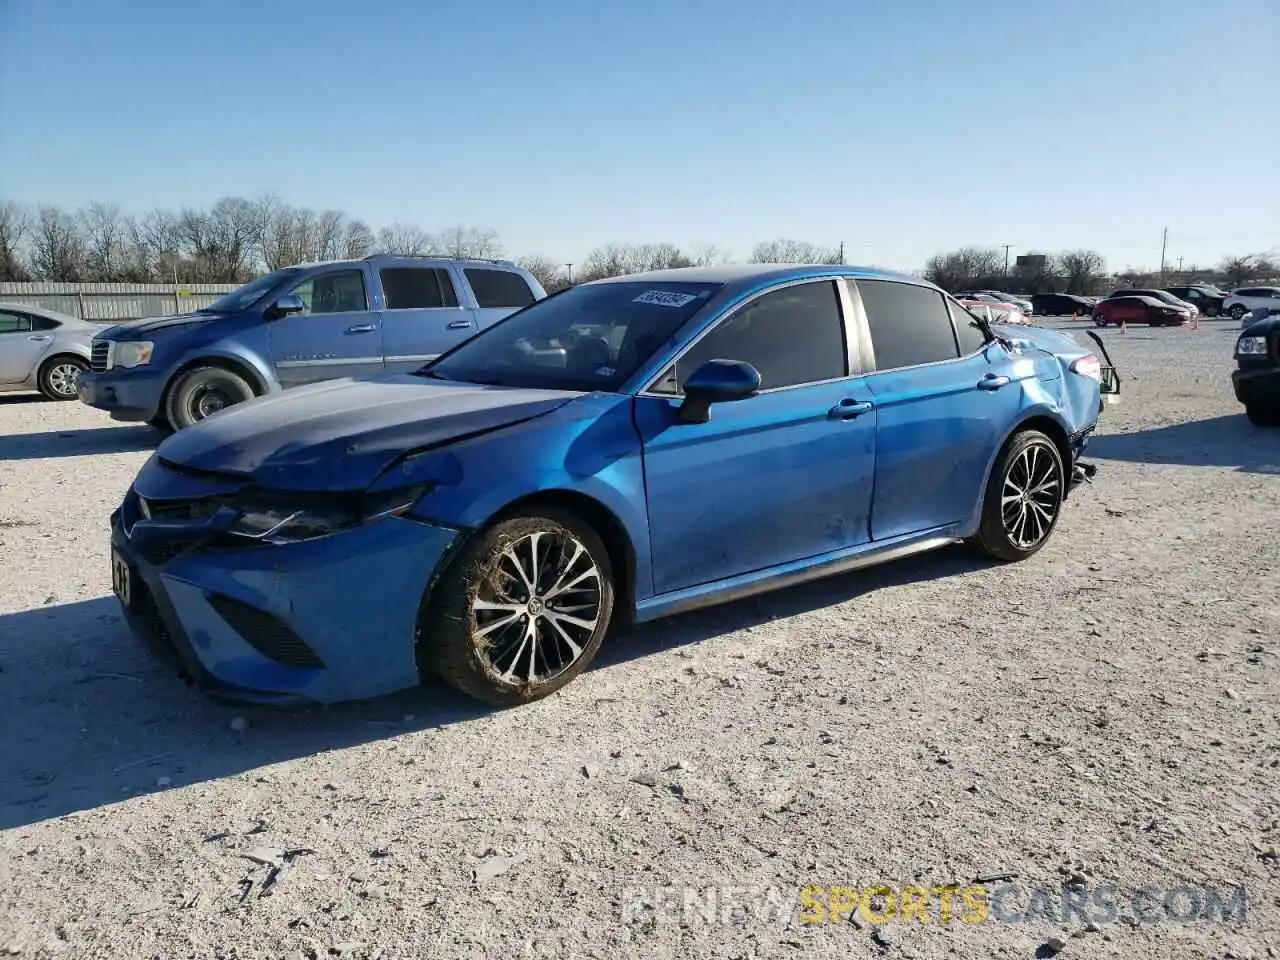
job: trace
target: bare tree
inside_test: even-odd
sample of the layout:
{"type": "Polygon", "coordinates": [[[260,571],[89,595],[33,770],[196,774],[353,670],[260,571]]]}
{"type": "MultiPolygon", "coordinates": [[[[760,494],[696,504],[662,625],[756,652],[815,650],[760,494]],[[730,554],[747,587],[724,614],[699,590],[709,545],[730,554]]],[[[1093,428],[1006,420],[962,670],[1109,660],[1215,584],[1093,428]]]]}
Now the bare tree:
{"type": "Polygon", "coordinates": [[[1003,282],[1003,252],[994,248],[965,247],[948,253],[935,255],[929,259],[923,272],[924,278],[951,292],[973,287],[993,287],[1003,282]]]}
{"type": "Polygon", "coordinates": [[[549,294],[570,285],[564,265],[550,258],[536,255],[521,258],[517,261],[519,265],[530,272],[549,294]]]}
{"type": "Polygon", "coordinates": [[[42,280],[81,281],[84,277],[85,249],[74,218],[55,206],[40,206],[33,234],[31,260],[34,271],[42,280]]]}
{"type": "Polygon", "coordinates": [[[751,263],[827,264],[833,264],[841,262],[838,248],[822,247],[807,241],[784,238],[755,244],[751,256],[751,263]]]}
{"type": "Polygon", "coordinates": [[[460,258],[497,258],[502,256],[503,250],[497,232],[489,228],[467,227],[460,225],[441,232],[432,238],[431,246],[433,251],[445,256],[460,258]]]}
{"type": "Polygon", "coordinates": [[[1101,254],[1095,251],[1086,249],[1079,249],[1061,253],[1058,258],[1058,264],[1066,283],[1066,292],[1074,294],[1092,294],[1105,268],[1105,261],[1101,254]]]}
{"type": "Polygon", "coordinates": [[[22,249],[31,229],[31,218],[23,207],[12,201],[0,202],[0,281],[20,281],[29,279],[30,273],[23,261],[22,249]]]}
{"type": "Polygon", "coordinates": [[[430,254],[433,244],[433,238],[418,226],[405,223],[398,222],[382,227],[378,234],[377,245],[379,252],[402,256],[420,256],[430,254]]]}
{"type": "Polygon", "coordinates": [[[359,219],[355,219],[348,222],[344,228],[342,240],[342,257],[349,259],[356,259],[364,257],[371,253],[375,245],[375,239],[373,233],[365,222],[359,219]]]}
{"type": "Polygon", "coordinates": [[[1225,281],[1232,287],[1237,287],[1257,280],[1274,278],[1280,268],[1265,254],[1251,254],[1242,256],[1232,256],[1225,258],[1221,263],[1219,269],[1225,281]]]}
{"type": "Polygon", "coordinates": [[[710,266],[728,262],[728,256],[716,246],[708,243],[695,246],[689,256],[692,266],[710,266]]]}
{"type": "Polygon", "coordinates": [[[180,262],[183,246],[181,225],[178,217],[166,210],[154,209],[135,222],[134,244],[141,247],[140,255],[146,264],[148,271],[155,280],[162,282],[176,282],[180,271],[180,262]]]}
{"type": "Polygon", "coordinates": [[[578,273],[578,281],[583,282],[607,277],[625,275],[649,270],[668,269],[693,265],[693,261],[675,245],[667,243],[627,244],[615,243],[596,248],[589,254],[578,273]]]}
{"type": "Polygon", "coordinates": [[[111,282],[120,280],[126,239],[125,226],[120,210],[116,205],[94,201],[90,203],[79,212],[78,219],[85,246],[85,266],[87,279],[95,281],[111,282]]]}

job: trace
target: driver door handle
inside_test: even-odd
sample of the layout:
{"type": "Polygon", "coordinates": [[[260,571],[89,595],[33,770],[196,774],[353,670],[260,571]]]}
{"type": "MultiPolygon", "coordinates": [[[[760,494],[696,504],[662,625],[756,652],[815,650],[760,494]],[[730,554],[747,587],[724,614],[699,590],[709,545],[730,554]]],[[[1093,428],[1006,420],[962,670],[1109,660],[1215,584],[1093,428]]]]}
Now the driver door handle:
{"type": "Polygon", "coordinates": [[[34,335],[27,338],[31,341],[36,342],[44,342],[52,339],[51,335],[34,335]]]}
{"type": "Polygon", "coordinates": [[[377,328],[375,324],[362,324],[358,325],[353,325],[345,330],[345,334],[356,334],[374,332],[377,328]]]}
{"type": "Polygon", "coordinates": [[[450,329],[469,329],[472,325],[471,320],[459,320],[448,323],[447,328],[450,329]]]}
{"type": "Polygon", "coordinates": [[[992,391],[997,390],[1006,385],[1012,382],[1010,377],[991,373],[986,373],[977,384],[978,389],[992,391]]]}
{"type": "Polygon", "coordinates": [[[873,409],[873,404],[868,401],[858,401],[850,398],[846,398],[828,410],[828,418],[842,420],[852,420],[873,409]]]}

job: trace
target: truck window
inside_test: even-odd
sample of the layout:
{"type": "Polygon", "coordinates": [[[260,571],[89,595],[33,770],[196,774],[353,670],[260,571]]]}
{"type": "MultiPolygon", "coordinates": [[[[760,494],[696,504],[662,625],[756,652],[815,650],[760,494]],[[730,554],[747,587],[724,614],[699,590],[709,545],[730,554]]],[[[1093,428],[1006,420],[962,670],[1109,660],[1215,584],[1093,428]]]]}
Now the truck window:
{"type": "Polygon", "coordinates": [[[311,276],[296,286],[292,292],[302,300],[308,315],[353,312],[362,312],[368,310],[362,271],[358,270],[345,270],[311,276]]]}
{"type": "Polygon", "coordinates": [[[455,289],[448,271],[444,269],[424,267],[396,267],[381,269],[380,274],[387,309],[426,309],[448,307],[457,307],[459,303],[455,289]]]}
{"type": "Polygon", "coordinates": [[[525,280],[518,274],[511,271],[477,268],[468,268],[463,271],[474,293],[479,307],[484,308],[517,308],[526,306],[534,301],[535,297],[525,280]]]}

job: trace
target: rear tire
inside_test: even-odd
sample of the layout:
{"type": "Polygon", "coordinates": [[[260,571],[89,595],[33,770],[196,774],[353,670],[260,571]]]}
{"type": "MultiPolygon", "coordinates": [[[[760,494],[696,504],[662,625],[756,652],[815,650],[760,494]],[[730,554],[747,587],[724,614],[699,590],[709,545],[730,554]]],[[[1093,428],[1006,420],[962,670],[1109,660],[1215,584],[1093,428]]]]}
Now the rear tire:
{"type": "Polygon", "coordinates": [[[1100,328],[1107,326],[1107,321],[1104,315],[1095,313],[1092,319],[1096,326],[1100,328]]]}
{"type": "Polygon", "coordinates": [[[1024,560],[1039,551],[1050,538],[1060,515],[1067,478],[1061,454],[1051,438],[1038,430],[1028,429],[1015,434],[998,457],[986,487],[979,530],[968,542],[987,557],[1008,562],[1024,560]]]}
{"type": "Polygon", "coordinates": [[[1247,307],[1242,304],[1235,304],[1230,308],[1229,313],[1232,319],[1238,321],[1242,319],[1245,314],[1249,312],[1247,307]]]}
{"type": "Polygon", "coordinates": [[[181,430],[225,408],[254,398],[255,393],[251,385],[241,376],[223,367],[203,366],[186,371],[168,391],[165,406],[165,417],[175,430],[181,430]]]}
{"type": "Polygon", "coordinates": [[[58,355],[46,360],[40,368],[37,379],[38,390],[48,399],[55,401],[68,401],[77,399],[76,380],[78,376],[89,368],[89,364],[80,357],[73,355],[58,355]]]}
{"type": "Polygon", "coordinates": [[[596,655],[612,619],[615,590],[609,554],[597,533],[573,513],[543,506],[503,519],[473,537],[437,580],[419,626],[418,654],[421,673],[434,672],[450,685],[476,699],[501,707],[530,703],[559,690],[585,670],[596,655]]]}
{"type": "Polygon", "coordinates": [[[1256,426],[1265,427],[1273,427],[1280,426],[1280,406],[1264,406],[1257,404],[1246,405],[1246,415],[1249,421],[1256,426]]]}

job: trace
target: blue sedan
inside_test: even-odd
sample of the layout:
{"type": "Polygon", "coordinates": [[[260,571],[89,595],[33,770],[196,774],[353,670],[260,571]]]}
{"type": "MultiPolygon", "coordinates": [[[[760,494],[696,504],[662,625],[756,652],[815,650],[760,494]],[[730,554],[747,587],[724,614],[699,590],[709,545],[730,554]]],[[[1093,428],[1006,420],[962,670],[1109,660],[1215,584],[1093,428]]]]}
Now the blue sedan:
{"type": "Polygon", "coordinates": [[[476,698],[503,706],[531,701],[561,688],[590,664],[610,629],[963,541],[997,561],[1019,561],[1048,542],[1069,492],[1093,470],[1079,459],[1102,411],[1100,360],[1070,336],[1043,329],[991,327],[937,288],[912,277],[851,267],[751,265],[659,271],[578,285],[513,314],[414,373],[358,377],[305,386],[232,407],[164,440],[111,517],[113,584],[132,627],[212,696],[258,702],[328,702],[387,694],[436,675],[476,698]]]}

